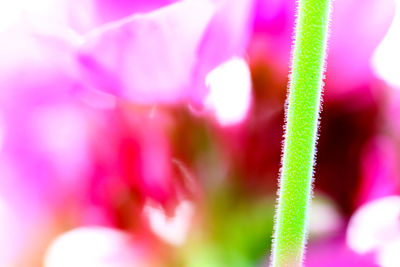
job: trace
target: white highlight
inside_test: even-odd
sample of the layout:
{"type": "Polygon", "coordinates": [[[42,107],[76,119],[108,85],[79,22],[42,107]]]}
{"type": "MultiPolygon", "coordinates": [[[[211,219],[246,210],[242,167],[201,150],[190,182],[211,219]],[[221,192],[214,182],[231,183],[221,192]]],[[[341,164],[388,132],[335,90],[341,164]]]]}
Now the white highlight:
{"type": "Polygon", "coordinates": [[[398,242],[400,239],[400,196],[392,196],[376,200],[366,204],[356,211],[350,220],[347,232],[347,243],[350,248],[359,253],[368,253],[376,250],[380,251],[387,244],[394,242],[398,242]]]}
{"type": "Polygon", "coordinates": [[[400,88],[400,76],[399,72],[400,68],[400,27],[400,1],[396,1],[396,10],[394,19],[386,35],[383,40],[377,48],[374,53],[372,60],[372,66],[376,74],[386,81],[389,84],[395,87],[400,88]]]}
{"type": "MultiPolygon", "coordinates": [[[[22,12],[22,1],[15,0],[11,1],[9,0],[0,0],[0,32],[1,32],[7,29],[20,19],[22,12]]],[[[34,5],[35,1],[29,1],[34,5]]]]}
{"type": "Polygon", "coordinates": [[[111,228],[99,227],[81,227],[68,232],[57,238],[51,245],[47,251],[44,260],[44,267],[117,267],[144,266],[139,259],[130,245],[129,236],[123,232],[111,228]]]}
{"type": "Polygon", "coordinates": [[[159,237],[170,244],[177,246],[183,245],[186,240],[187,234],[189,229],[190,223],[194,213],[194,208],[192,203],[188,201],[181,201],[176,208],[174,216],[168,217],[163,209],[158,205],[150,203],[147,203],[144,209],[144,213],[148,218],[150,226],[153,232],[159,237]]]}
{"type": "Polygon", "coordinates": [[[400,249],[400,239],[393,242],[388,242],[390,243],[386,244],[378,251],[377,256],[377,262],[380,266],[385,267],[399,267],[400,265],[400,255],[399,257],[400,249]]]}
{"type": "Polygon", "coordinates": [[[36,1],[28,0],[0,0],[0,31],[7,29],[20,20],[27,16],[32,16],[36,18],[44,18],[49,16],[49,14],[52,14],[55,7],[61,4],[61,0],[34,0],[36,1]]]}
{"type": "Polygon", "coordinates": [[[240,58],[233,58],[218,66],[209,73],[206,78],[206,85],[210,87],[210,92],[206,99],[205,104],[208,109],[214,112],[219,123],[224,126],[235,124],[241,122],[246,116],[251,104],[251,75],[248,65],[244,59],[240,58]]]}
{"type": "Polygon", "coordinates": [[[327,236],[333,234],[339,230],[342,224],[342,219],[340,215],[335,207],[333,202],[325,198],[326,197],[322,198],[318,196],[311,202],[311,205],[309,219],[309,232],[311,236],[322,237],[327,236]]]}
{"type": "Polygon", "coordinates": [[[69,41],[79,41],[79,36],[76,34],[75,30],[81,31],[90,28],[93,24],[93,0],[83,0],[79,1],[79,7],[75,7],[77,2],[66,0],[0,0],[0,33],[10,31],[14,31],[19,28],[28,29],[32,33],[39,33],[43,36],[49,34],[54,37],[60,36],[70,38],[74,38],[69,41]],[[78,40],[73,40],[77,38],[78,40]]]}

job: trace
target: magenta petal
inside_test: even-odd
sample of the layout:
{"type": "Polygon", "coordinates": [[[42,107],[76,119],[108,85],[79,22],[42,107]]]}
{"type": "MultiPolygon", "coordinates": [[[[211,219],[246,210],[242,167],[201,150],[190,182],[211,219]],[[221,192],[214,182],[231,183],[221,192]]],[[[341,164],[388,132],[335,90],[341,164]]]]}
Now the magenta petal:
{"type": "Polygon", "coordinates": [[[183,1],[143,15],[134,15],[126,19],[109,24],[87,35],[85,43],[81,47],[78,59],[94,87],[133,101],[145,103],[158,102],[170,102],[185,99],[188,95],[186,89],[190,85],[192,73],[197,59],[197,50],[205,30],[215,11],[215,5],[208,1],[183,1]]]}
{"type": "Polygon", "coordinates": [[[151,11],[167,5],[178,1],[174,0],[94,0],[94,5],[96,12],[99,21],[108,22],[120,19],[124,17],[130,16],[132,14],[142,13],[151,11]]]}
{"type": "Polygon", "coordinates": [[[242,0],[230,1],[222,0],[217,1],[219,5],[216,13],[205,34],[200,47],[194,80],[195,86],[191,92],[192,100],[201,104],[208,91],[205,88],[204,78],[208,73],[222,63],[227,61],[235,57],[240,57],[244,56],[250,38],[253,19],[253,10],[254,0],[242,0]]]}
{"type": "Polygon", "coordinates": [[[366,148],[362,158],[362,171],[363,179],[360,187],[359,196],[359,204],[363,204],[373,200],[392,195],[399,194],[399,183],[398,179],[399,175],[398,170],[398,154],[395,142],[390,138],[383,136],[377,136],[371,140],[366,148]]]}
{"type": "Polygon", "coordinates": [[[85,40],[78,52],[78,59],[83,69],[83,73],[90,82],[89,86],[135,102],[144,103],[152,103],[156,102],[171,103],[189,100],[202,105],[208,91],[205,84],[205,77],[211,70],[223,62],[235,56],[243,56],[250,33],[251,10],[253,1],[243,0],[232,2],[224,0],[212,0],[199,1],[185,0],[160,8],[148,13],[142,14],[136,13],[124,19],[107,24],[86,35],[85,40]]]}
{"type": "Polygon", "coordinates": [[[327,94],[336,93],[342,93],[347,91],[351,88],[355,89],[364,85],[370,81],[372,74],[370,62],[373,52],[388,30],[394,15],[394,0],[339,0],[333,2],[333,10],[331,28],[331,41],[329,46],[329,50],[327,74],[327,85],[335,86],[335,90],[327,90],[327,94]]]}
{"type": "Polygon", "coordinates": [[[379,267],[375,263],[372,255],[362,255],[358,254],[347,247],[343,239],[339,239],[337,240],[331,240],[319,243],[311,244],[307,251],[308,255],[305,261],[305,266],[310,267],[317,267],[321,266],[328,267],[339,267],[337,266],[346,267],[379,267]]]}

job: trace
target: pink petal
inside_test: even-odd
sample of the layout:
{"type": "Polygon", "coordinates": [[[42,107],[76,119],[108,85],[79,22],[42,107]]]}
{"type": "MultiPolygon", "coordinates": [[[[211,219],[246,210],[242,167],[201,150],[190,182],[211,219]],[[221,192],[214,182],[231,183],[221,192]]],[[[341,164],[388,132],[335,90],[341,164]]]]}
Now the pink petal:
{"type": "Polygon", "coordinates": [[[367,202],[387,196],[400,193],[399,190],[400,181],[398,180],[399,174],[397,170],[398,168],[398,152],[396,148],[396,144],[390,138],[383,136],[377,136],[371,140],[366,147],[362,159],[362,181],[359,193],[359,204],[367,203],[367,202]]]}
{"type": "Polygon", "coordinates": [[[124,19],[107,24],[85,36],[85,41],[80,48],[78,58],[86,77],[90,80],[90,86],[130,100],[134,102],[147,103],[159,102],[170,103],[190,100],[202,105],[208,90],[205,84],[205,78],[208,72],[224,61],[236,55],[240,56],[244,53],[248,39],[250,23],[252,1],[243,0],[232,2],[224,0],[213,1],[209,0],[202,1],[184,0],[144,14],[135,14],[124,19]]]}
{"type": "Polygon", "coordinates": [[[168,102],[185,99],[188,95],[187,91],[196,60],[196,52],[205,30],[215,10],[215,6],[209,1],[183,1],[143,15],[134,15],[128,18],[108,25],[86,36],[86,41],[80,49],[79,60],[94,87],[136,102],[148,103],[157,101],[168,102]]]}
{"type": "MultiPolygon", "coordinates": [[[[373,76],[370,62],[373,52],[383,38],[389,28],[393,18],[395,9],[393,0],[338,0],[333,2],[333,8],[330,39],[327,74],[327,85],[336,88],[331,91],[332,95],[344,93],[350,89],[356,89],[361,87],[370,81],[373,76]]],[[[326,93],[330,94],[329,89],[326,93]]]]}
{"type": "Polygon", "coordinates": [[[176,0],[92,0],[95,8],[95,12],[99,20],[103,23],[105,23],[121,19],[121,18],[129,16],[133,14],[143,13],[150,12],[172,3],[177,2],[176,0]]]}

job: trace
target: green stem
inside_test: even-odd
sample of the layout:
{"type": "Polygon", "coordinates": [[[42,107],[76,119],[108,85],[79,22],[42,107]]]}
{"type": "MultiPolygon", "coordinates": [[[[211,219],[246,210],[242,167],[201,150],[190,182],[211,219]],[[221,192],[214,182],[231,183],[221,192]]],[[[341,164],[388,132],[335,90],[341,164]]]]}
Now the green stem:
{"type": "Polygon", "coordinates": [[[292,71],[290,81],[288,100],[288,106],[286,112],[286,127],[278,203],[275,226],[273,251],[272,252],[272,267],[278,267],[288,266],[289,267],[302,266],[306,240],[307,216],[311,198],[312,188],[313,167],[315,159],[316,145],[322,86],[326,49],[328,26],[330,11],[330,0],[299,0],[298,5],[298,14],[292,63],[292,71]]]}

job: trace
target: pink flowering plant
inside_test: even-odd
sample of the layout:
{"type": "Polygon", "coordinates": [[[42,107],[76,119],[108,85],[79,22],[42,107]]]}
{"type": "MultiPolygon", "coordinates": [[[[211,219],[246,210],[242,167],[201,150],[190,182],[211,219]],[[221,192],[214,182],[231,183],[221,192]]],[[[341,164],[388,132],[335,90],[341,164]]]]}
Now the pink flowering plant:
{"type": "Polygon", "coordinates": [[[178,266],[199,267],[240,266],[400,266],[399,193],[400,125],[397,118],[400,94],[396,70],[398,4],[393,0],[153,0],[18,0],[0,2],[0,266],[33,266],[56,267],[70,266],[151,267],[178,266]],[[321,102],[323,86],[325,90],[323,112],[321,102]]]}

